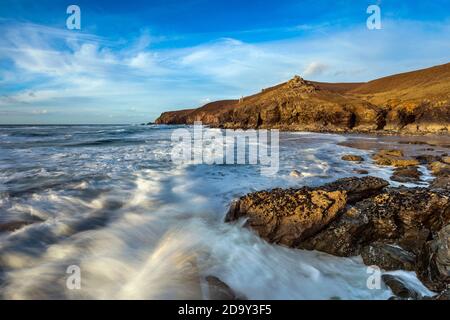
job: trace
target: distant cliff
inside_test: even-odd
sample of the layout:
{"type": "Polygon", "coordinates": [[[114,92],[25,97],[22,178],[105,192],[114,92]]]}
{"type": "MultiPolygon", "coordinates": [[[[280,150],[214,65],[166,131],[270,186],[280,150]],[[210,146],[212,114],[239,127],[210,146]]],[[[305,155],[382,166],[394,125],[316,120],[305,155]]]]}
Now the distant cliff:
{"type": "Polygon", "coordinates": [[[276,128],[284,130],[334,132],[384,132],[407,133],[450,133],[450,63],[430,68],[391,76],[364,83],[324,83],[308,81],[297,76],[287,82],[267,89],[263,89],[260,93],[237,100],[228,100],[213,102],[199,108],[163,113],[155,122],[159,124],[191,124],[195,121],[201,121],[207,125],[226,128],[276,128]]]}

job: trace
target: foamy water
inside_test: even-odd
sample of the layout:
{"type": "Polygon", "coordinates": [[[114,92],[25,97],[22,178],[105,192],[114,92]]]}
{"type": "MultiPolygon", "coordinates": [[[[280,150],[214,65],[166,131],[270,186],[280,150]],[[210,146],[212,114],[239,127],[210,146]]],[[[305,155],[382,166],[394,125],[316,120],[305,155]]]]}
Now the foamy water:
{"type": "MultiPolygon", "coordinates": [[[[384,286],[377,290],[367,289],[367,268],[359,257],[340,258],[321,253],[286,248],[269,244],[239,224],[224,224],[223,219],[232,200],[249,192],[276,187],[299,187],[305,185],[318,185],[346,176],[354,176],[353,169],[366,169],[373,175],[388,179],[392,171],[374,166],[369,160],[359,165],[340,160],[342,155],[349,152],[367,157],[367,152],[336,145],[345,140],[345,136],[301,133],[280,133],[280,170],[275,177],[261,176],[258,165],[175,165],[170,160],[172,127],[112,126],[48,126],[44,127],[0,127],[0,223],[17,220],[38,221],[13,233],[0,233],[0,297],[7,299],[201,299],[206,297],[204,278],[209,275],[217,276],[237,292],[251,299],[388,299],[392,293],[384,286]],[[80,266],[82,283],[81,290],[70,290],[66,288],[67,268],[70,264],[80,266]],[[294,168],[304,174],[299,178],[289,177],[294,168]]],[[[401,271],[396,273],[424,294],[430,294],[411,273],[401,271]]]]}

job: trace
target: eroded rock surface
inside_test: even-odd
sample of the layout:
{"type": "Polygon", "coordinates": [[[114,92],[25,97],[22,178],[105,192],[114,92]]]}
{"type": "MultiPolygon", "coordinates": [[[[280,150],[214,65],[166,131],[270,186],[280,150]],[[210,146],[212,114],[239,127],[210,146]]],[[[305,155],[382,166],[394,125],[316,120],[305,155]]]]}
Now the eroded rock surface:
{"type": "Polygon", "coordinates": [[[296,244],[319,231],[335,218],[345,208],[347,200],[346,192],[342,191],[328,191],[321,189],[315,189],[303,188],[301,189],[291,189],[287,190],[277,189],[253,193],[243,197],[234,203],[233,203],[227,216],[225,221],[232,221],[243,217],[247,218],[246,226],[252,228],[263,238],[270,242],[291,246],[295,246],[296,244]]]}
{"type": "Polygon", "coordinates": [[[437,291],[442,291],[448,289],[450,282],[450,225],[447,225],[441,229],[433,240],[427,242],[420,254],[417,268],[420,279],[431,289],[437,291]]]}
{"type": "Polygon", "coordinates": [[[415,270],[426,286],[432,290],[445,290],[449,284],[450,238],[450,192],[444,189],[410,188],[401,187],[397,188],[387,187],[388,183],[382,179],[371,177],[363,178],[347,178],[338,180],[320,187],[256,192],[243,197],[234,202],[226,218],[229,222],[241,218],[248,218],[246,226],[254,230],[267,241],[292,247],[310,250],[316,250],[343,257],[361,255],[367,265],[377,265],[386,270],[415,270]]]}

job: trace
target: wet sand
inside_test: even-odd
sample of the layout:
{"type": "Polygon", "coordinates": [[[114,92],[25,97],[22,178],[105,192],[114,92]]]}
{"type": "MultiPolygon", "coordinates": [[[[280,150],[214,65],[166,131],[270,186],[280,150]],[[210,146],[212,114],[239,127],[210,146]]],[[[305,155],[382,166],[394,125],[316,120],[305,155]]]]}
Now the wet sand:
{"type": "Polygon", "coordinates": [[[349,134],[346,141],[338,143],[340,145],[357,149],[375,151],[391,149],[399,150],[403,151],[405,157],[415,157],[421,155],[426,155],[443,156],[450,154],[450,136],[437,135],[429,136],[391,136],[381,135],[377,136],[371,135],[349,134]]]}

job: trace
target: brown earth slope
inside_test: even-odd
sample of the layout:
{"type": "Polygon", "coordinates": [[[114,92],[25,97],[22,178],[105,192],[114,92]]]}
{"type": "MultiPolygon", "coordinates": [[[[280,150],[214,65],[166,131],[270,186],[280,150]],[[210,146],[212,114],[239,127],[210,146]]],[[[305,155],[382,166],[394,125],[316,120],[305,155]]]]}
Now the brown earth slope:
{"type": "Polygon", "coordinates": [[[201,121],[205,124],[217,127],[232,128],[277,128],[285,130],[341,132],[385,132],[408,133],[439,133],[448,134],[450,127],[450,63],[426,69],[391,76],[364,83],[324,83],[307,81],[297,76],[289,81],[270,88],[263,89],[260,93],[237,100],[227,100],[214,102],[197,109],[164,113],[155,121],[160,124],[191,124],[195,121],[201,121]]]}

